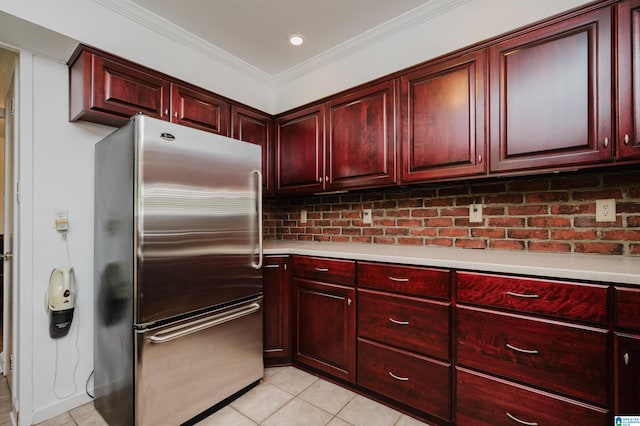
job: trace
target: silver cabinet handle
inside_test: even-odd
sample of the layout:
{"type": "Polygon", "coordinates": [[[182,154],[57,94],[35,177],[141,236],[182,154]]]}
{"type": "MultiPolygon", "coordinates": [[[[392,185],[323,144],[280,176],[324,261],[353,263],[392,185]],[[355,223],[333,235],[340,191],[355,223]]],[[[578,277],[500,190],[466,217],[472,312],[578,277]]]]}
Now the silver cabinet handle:
{"type": "Polygon", "coordinates": [[[623,357],[625,365],[629,366],[630,357],[628,352],[624,354],[623,357]]]}
{"type": "Polygon", "coordinates": [[[323,178],[322,177],[318,177],[318,182],[321,183],[323,182],[323,178]]]}
{"type": "Polygon", "coordinates": [[[12,252],[5,252],[4,254],[0,255],[0,259],[7,261],[8,261],[12,260],[13,256],[12,252]]]}
{"type": "Polygon", "coordinates": [[[352,299],[351,298],[347,298],[348,307],[349,305],[350,307],[352,303],[352,299]]]}
{"type": "Polygon", "coordinates": [[[322,268],[314,267],[314,270],[318,272],[327,272],[330,270],[327,268],[322,268]]]}
{"type": "Polygon", "coordinates": [[[408,282],[409,280],[409,278],[398,278],[389,276],[388,279],[392,281],[399,282],[408,282]]]}
{"type": "Polygon", "coordinates": [[[275,269],[280,267],[280,265],[278,264],[267,264],[269,265],[264,265],[263,268],[271,268],[275,269]]]}
{"type": "Polygon", "coordinates": [[[540,295],[534,294],[527,294],[517,293],[509,291],[507,291],[506,294],[513,297],[526,298],[538,298],[539,296],[540,295]]]}
{"type": "Polygon", "coordinates": [[[529,426],[538,426],[538,423],[536,422],[529,422],[519,419],[513,415],[508,412],[505,412],[506,416],[518,423],[529,426]]]}
{"type": "Polygon", "coordinates": [[[404,377],[398,376],[394,374],[390,371],[387,373],[393,378],[400,381],[409,381],[409,379],[408,377],[404,377]]]}
{"type": "Polygon", "coordinates": [[[630,140],[630,139],[628,134],[625,134],[624,139],[624,144],[627,145],[629,144],[630,140]]]}
{"type": "Polygon", "coordinates": [[[519,352],[529,354],[537,354],[540,352],[537,350],[531,350],[519,348],[510,344],[507,343],[505,346],[510,349],[519,352]]]}
{"type": "Polygon", "coordinates": [[[393,323],[399,325],[409,325],[409,321],[399,321],[394,319],[390,317],[389,316],[388,320],[393,323]]]}
{"type": "Polygon", "coordinates": [[[169,115],[169,113],[168,109],[165,109],[164,111],[164,115],[167,116],[169,115]]]}
{"type": "Polygon", "coordinates": [[[478,157],[478,163],[482,163],[482,154],[479,154],[478,157]]]}
{"type": "Polygon", "coordinates": [[[604,147],[607,148],[609,144],[609,142],[608,137],[605,137],[604,140],[604,147]]]}
{"type": "Polygon", "coordinates": [[[243,317],[259,311],[262,306],[258,303],[253,303],[221,314],[217,314],[205,319],[182,326],[173,327],[159,332],[148,339],[153,343],[165,343],[178,338],[215,326],[243,317]]]}

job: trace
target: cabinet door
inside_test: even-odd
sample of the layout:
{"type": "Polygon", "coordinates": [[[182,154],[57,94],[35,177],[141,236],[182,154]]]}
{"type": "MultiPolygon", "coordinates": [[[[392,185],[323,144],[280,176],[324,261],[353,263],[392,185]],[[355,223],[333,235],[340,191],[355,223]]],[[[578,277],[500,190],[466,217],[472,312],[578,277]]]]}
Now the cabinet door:
{"type": "Polygon", "coordinates": [[[289,258],[285,256],[266,256],[264,260],[263,272],[264,312],[264,356],[266,365],[291,364],[290,308],[290,275],[289,258]]]}
{"type": "Polygon", "coordinates": [[[198,90],[176,84],[172,84],[172,114],[171,121],[175,123],[222,135],[228,136],[229,110],[229,104],[225,101],[209,92],[200,89],[198,90]]]}
{"type": "Polygon", "coordinates": [[[615,359],[614,363],[615,373],[615,406],[613,411],[617,415],[638,415],[640,412],[640,334],[635,336],[616,333],[615,346],[615,359]]]}
{"type": "Polygon", "coordinates": [[[640,0],[628,0],[621,2],[618,6],[618,119],[617,160],[640,159],[640,0]]]}
{"type": "Polygon", "coordinates": [[[355,335],[355,292],[354,288],[297,278],[294,278],[295,304],[295,321],[296,327],[294,360],[330,374],[341,379],[353,382],[355,378],[355,348],[356,344],[355,335]]]}
{"type": "Polygon", "coordinates": [[[148,116],[168,120],[169,98],[169,82],[156,75],[126,65],[118,61],[86,51],[84,50],[70,67],[70,84],[71,88],[70,105],[70,120],[82,119],[119,127],[127,123],[131,116],[141,112],[148,116]]]}
{"type": "Polygon", "coordinates": [[[273,191],[273,173],[272,169],[273,161],[273,120],[269,117],[245,108],[233,106],[231,110],[231,138],[256,144],[262,146],[262,161],[263,189],[266,194],[271,194],[273,191]]]}
{"type": "Polygon", "coordinates": [[[360,188],[390,184],[396,182],[395,151],[395,111],[396,81],[391,80],[330,101],[326,106],[327,116],[327,139],[325,189],[330,190],[360,188]]]}
{"type": "Polygon", "coordinates": [[[613,160],[612,129],[612,74],[612,15],[611,8],[602,8],[509,39],[489,47],[490,73],[490,138],[491,160],[490,171],[497,172],[524,170],[554,170],[613,160]]]}
{"type": "Polygon", "coordinates": [[[485,150],[485,107],[485,87],[484,74],[485,51],[482,50],[453,59],[426,66],[401,77],[402,133],[402,165],[401,180],[408,183],[428,180],[479,174],[486,171],[485,150]]]}
{"type": "Polygon", "coordinates": [[[324,145],[324,107],[320,105],[294,113],[276,120],[276,168],[275,172],[276,186],[276,193],[309,193],[318,192],[323,190],[324,163],[323,159],[324,145]]]}

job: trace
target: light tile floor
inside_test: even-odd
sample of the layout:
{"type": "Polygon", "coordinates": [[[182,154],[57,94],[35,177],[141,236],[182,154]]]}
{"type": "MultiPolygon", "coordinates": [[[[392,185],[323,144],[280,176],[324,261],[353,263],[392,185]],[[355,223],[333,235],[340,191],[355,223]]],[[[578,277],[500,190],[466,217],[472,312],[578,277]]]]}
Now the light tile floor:
{"type": "MultiPolygon", "coordinates": [[[[417,426],[426,424],[383,405],[294,367],[265,368],[264,380],[257,386],[242,396],[197,424],[197,426],[325,426],[417,426]]],[[[102,426],[107,425],[93,407],[93,403],[89,403],[41,423],[37,426],[102,426]]]]}

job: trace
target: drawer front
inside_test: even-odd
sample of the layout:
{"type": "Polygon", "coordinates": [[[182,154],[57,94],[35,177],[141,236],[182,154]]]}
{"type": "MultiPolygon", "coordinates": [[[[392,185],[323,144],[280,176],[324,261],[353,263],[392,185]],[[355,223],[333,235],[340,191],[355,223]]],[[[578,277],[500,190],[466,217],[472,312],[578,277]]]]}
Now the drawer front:
{"type": "Polygon", "coordinates": [[[328,282],[346,285],[355,285],[355,261],[303,256],[293,256],[293,276],[310,279],[318,281],[328,282]]]}
{"type": "Polygon", "coordinates": [[[530,425],[565,425],[602,426],[607,424],[607,411],[603,409],[567,399],[495,378],[461,369],[457,369],[456,374],[457,389],[456,416],[456,422],[460,425],[493,426],[515,426],[519,424],[530,425]]]}
{"type": "Polygon", "coordinates": [[[472,308],[457,306],[457,358],[458,364],[474,368],[555,391],[603,405],[607,403],[609,370],[607,349],[608,343],[608,331],[589,327],[575,326],[565,323],[553,322],[472,308]]]}
{"type": "Polygon", "coordinates": [[[368,290],[358,289],[358,328],[360,336],[411,351],[447,360],[450,358],[449,342],[450,322],[450,308],[448,303],[430,301],[368,290]]]}
{"type": "Polygon", "coordinates": [[[358,338],[358,363],[357,382],[362,386],[417,409],[448,421],[450,417],[450,385],[451,365],[424,358],[404,351],[399,351],[383,345],[358,338]]]}
{"type": "Polygon", "coordinates": [[[548,315],[556,317],[603,324],[607,324],[608,317],[607,312],[607,286],[562,282],[476,273],[457,272],[457,301],[487,306],[510,309],[522,312],[527,312],[548,315]]]}
{"type": "Polygon", "coordinates": [[[419,296],[425,296],[445,299],[449,299],[450,295],[450,273],[446,270],[418,267],[362,262],[358,262],[358,286],[363,287],[384,290],[419,296]]]}
{"type": "Polygon", "coordinates": [[[615,287],[616,309],[616,313],[615,322],[617,327],[640,330],[640,289],[634,289],[615,287]]]}

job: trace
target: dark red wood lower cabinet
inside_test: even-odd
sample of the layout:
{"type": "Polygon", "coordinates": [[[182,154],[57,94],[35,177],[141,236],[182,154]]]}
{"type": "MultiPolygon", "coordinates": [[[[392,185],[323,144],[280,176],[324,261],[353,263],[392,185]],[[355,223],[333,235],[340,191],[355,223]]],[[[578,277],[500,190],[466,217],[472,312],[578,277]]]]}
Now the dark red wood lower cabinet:
{"type": "Polygon", "coordinates": [[[266,366],[290,364],[292,355],[290,325],[291,321],[290,286],[290,269],[288,256],[265,256],[263,269],[264,295],[264,360],[266,366]]]}
{"type": "Polygon", "coordinates": [[[510,382],[457,367],[456,374],[457,378],[456,425],[493,426],[537,425],[563,425],[602,426],[607,425],[608,414],[607,410],[510,382]]]}
{"type": "Polygon", "coordinates": [[[401,403],[442,419],[446,421],[450,420],[451,368],[451,363],[441,362],[360,338],[358,338],[358,364],[357,383],[362,386],[380,394],[394,399],[401,403]]]}
{"type": "Polygon", "coordinates": [[[640,335],[632,335],[616,333],[615,344],[615,381],[616,379],[614,415],[640,415],[640,335]]]}

